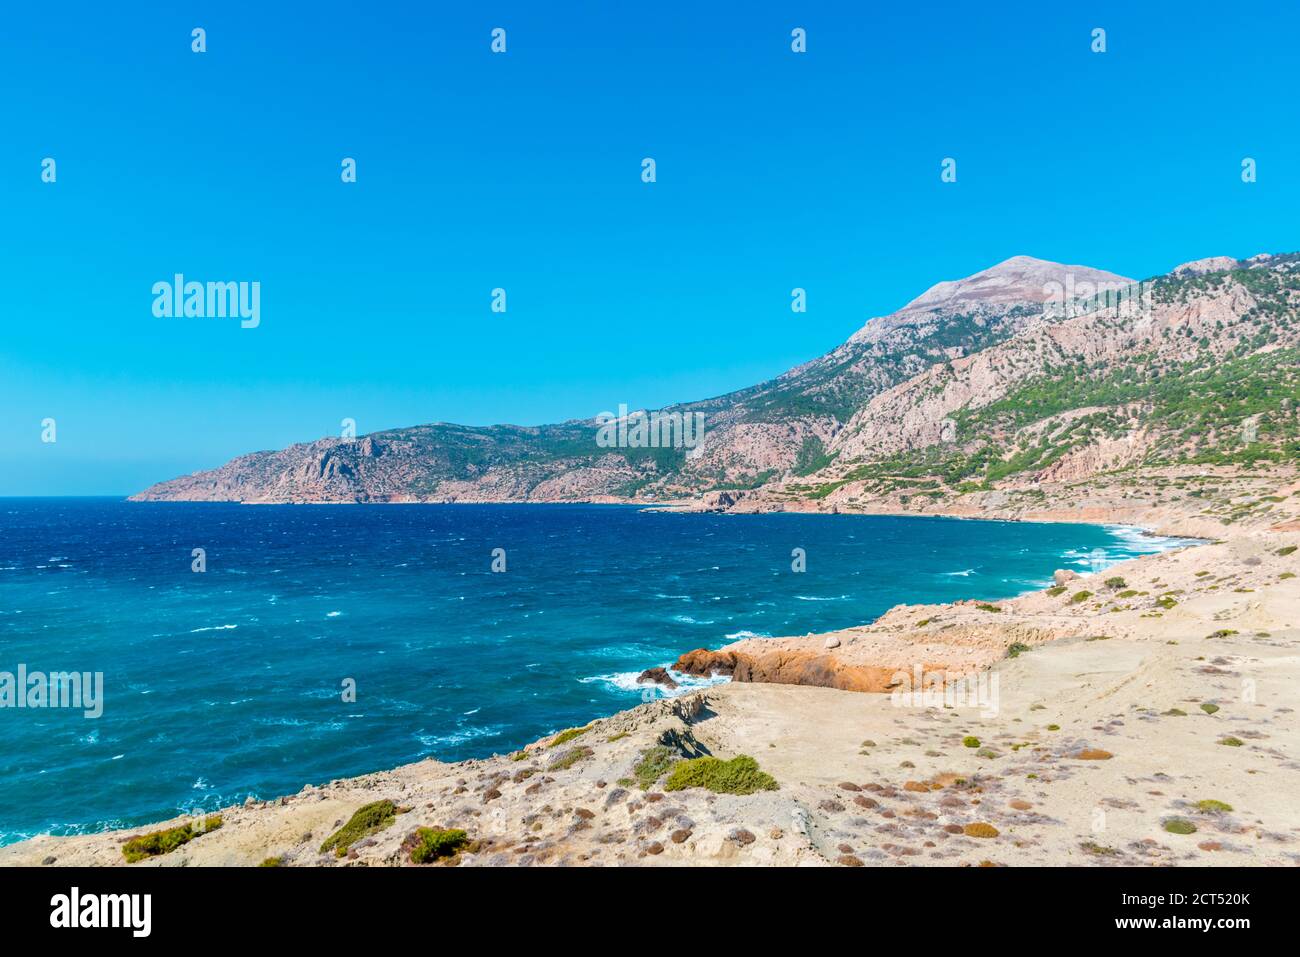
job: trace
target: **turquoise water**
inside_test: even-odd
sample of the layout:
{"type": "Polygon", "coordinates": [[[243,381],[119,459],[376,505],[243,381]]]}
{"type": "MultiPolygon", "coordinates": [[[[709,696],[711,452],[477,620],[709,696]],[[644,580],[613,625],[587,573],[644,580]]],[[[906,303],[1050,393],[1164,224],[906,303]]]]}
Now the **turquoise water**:
{"type": "Polygon", "coordinates": [[[1170,545],[1123,528],[860,516],[671,514],[617,506],[246,506],[211,504],[135,504],[103,499],[0,499],[0,670],[104,672],[103,715],[91,720],[75,709],[0,709],[0,844],[45,831],[63,833],[126,825],[298,790],[303,786],[429,757],[451,760],[512,750],[547,733],[634,705],[653,691],[635,686],[635,674],[696,647],[717,647],[739,637],[800,634],[864,623],[898,603],[1005,597],[1045,585],[1056,567],[1096,567],[1170,545]],[[191,571],[193,548],[206,549],[206,572],[191,571]],[[807,572],[790,570],[794,548],[807,552],[807,572]],[[505,549],[506,572],[490,570],[496,548],[505,549]],[[344,679],[356,681],[356,701],[341,699],[344,679]]]}

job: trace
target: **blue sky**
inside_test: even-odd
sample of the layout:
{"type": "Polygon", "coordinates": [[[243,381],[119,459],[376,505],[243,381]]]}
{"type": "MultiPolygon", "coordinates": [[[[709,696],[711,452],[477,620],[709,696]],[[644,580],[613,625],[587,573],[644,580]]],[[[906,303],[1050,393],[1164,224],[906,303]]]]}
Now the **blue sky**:
{"type": "Polygon", "coordinates": [[[938,280],[962,277],[1017,253],[1102,267],[1142,279],[1200,256],[1300,250],[1300,128],[1294,81],[1297,5],[1260,2],[1238,12],[1215,3],[930,3],[873,10],[860,3],[319,3],[302,13],[228,2],[23,5],[8,9],[0,49],[5,108],[0,163],[0,238],[7,319],[0,343],[0,494],[120,494],[242,454],[335,433],[349,416],[361,432],[431,421],[538,423],[714,395],[769,377],[837,345],[871,316],[889,313],[938,280]],[[150,287],[180,271],[191,279],[261,282],[261,327],[246,331],[235,320],[154,318],[150,287]],[[788,309],[792,287],[808,289],[808,313],[788,309]],[[958,183],[940,183],[942,158],[958,160],[958,183]],[[791,28],[807,29],[808,53],[790,52],[791,28]],[[507,54],[489,52],[492,28],[507,29],[507,54]],[[358,182],[340,182],[341,158],[357,159],[358,182]],[[1257,159],[1259,182],[1241,183],[1240,161],[1257,159]],[[489,311],[492,288],[507,289],[507,313],[489,311]],[[44,417],[57,419],[58,443],[39,441],[44,417]],[[1092,28],[1107,29],[1107,53],[1090,52],[1092,28]],[[656,158],[658,182],[641,183],[641,159],[656,158]],[[190,52],[193,27],[207,29],[207,53],[190,52]],[[41,183],[42,158],[57,160],[57,183],[41,183]]]}

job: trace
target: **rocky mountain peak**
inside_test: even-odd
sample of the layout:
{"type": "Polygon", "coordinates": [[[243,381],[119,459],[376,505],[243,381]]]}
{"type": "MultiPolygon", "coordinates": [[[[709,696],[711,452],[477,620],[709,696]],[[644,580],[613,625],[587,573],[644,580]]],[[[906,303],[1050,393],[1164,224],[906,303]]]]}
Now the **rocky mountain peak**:
{"type": "Polygon", "coordinates": [[[928,311],[978,304],[993,305],[1025,302],[1040,303],[1049,298],[1049,289],[1054,282],[1064,289],[1085,284],[1127,284],[1134,281],[1120,275],[1086,266],[1061,264],[1019,254],[965,278],[937,283],[920,296],[908,303],[900,312],[928,311]]]}

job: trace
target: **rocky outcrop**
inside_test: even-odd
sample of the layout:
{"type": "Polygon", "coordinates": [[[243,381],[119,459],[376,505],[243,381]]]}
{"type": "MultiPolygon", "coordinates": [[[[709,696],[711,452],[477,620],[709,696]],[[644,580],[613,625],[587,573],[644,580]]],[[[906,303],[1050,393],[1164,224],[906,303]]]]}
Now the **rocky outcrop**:
{"type": "Polygon", "coordinates": [[[1181,264],[1173,270],[1173,275],[1180,276],[1199,276],[1234,268],[1237,261],[1230,257],[1222,256],[1214,256],[1181,264]]]}
{"type": "Polygon", "coordinates": [[[764,653],[740,653],[724,649],[719,651],[696,649],[680,657],[672,668],[681,673],[700,676],[727,675],[737,682],[769,683],[818,686],[858,692],[886,692],[896,685],[898,668],[851,664],[826,654],[819,654],[815,651],[791,652],[776,650],[764,653]]]}
{"type": "Polygon", "coordinates": [[[638,684],[650,683],[659,685],[671,690],[679,686],[677,681],[662,667],[652,667],[641,672],[637,679],[638,684]]]}

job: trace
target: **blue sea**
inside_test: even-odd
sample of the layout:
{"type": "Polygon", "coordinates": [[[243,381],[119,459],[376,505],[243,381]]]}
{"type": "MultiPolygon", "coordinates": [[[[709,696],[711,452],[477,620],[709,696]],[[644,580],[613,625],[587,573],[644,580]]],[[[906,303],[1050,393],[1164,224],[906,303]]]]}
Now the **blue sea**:
{"type": "Polygon", "coordinates": [[[697,647],[717,647],[741,637],[800,634],[866,623],[897,603],[1007,597],[1046,585],[1058,566],[1084,571],[1176,544],[1121,528],[838,515],[682,515],[620,506],[508,505],[251,506],[171,503],[135,504],[113,499],[0,499],[0,670],[103,672],[103,716],[87,719],[80,710],[0,708],[0,844],[41,832],[70,833],[122,826],[298,791],[302,786],[432,757],[448,761],[512,750],[545,734],[632,706],[660,691],[635,685],[636,674],[697,647]],[[806,552],[806,572],[792,572],[792,549],[806,552]],[[206,571],[193,571],[195,548],[205,549],[206,571]],[[494,549],[504,549],[505,572],[492,571],[494,549]],[[343,700],[346,680],[355,682],[355,701],[343,700]]]}

